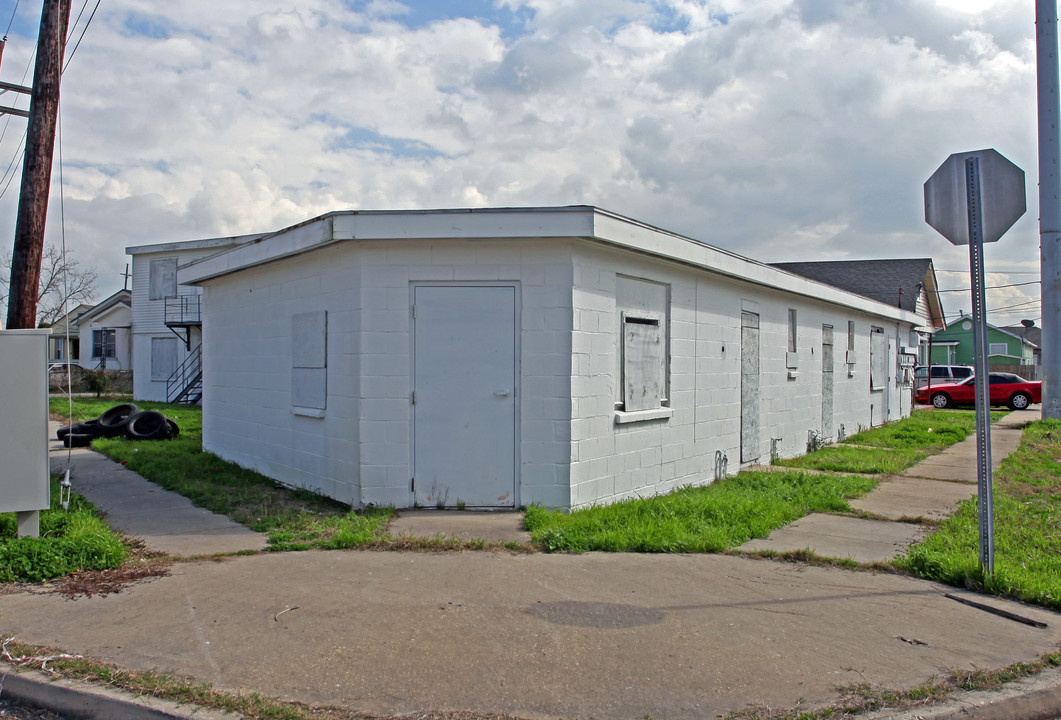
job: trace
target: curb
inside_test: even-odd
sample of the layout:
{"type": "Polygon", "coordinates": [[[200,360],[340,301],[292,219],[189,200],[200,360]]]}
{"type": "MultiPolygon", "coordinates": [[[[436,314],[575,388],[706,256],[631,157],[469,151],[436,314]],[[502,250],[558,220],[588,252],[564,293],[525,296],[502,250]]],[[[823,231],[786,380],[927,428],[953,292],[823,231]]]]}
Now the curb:
{"type": "Polygon", "coordinates": [[[62,679],[52,680],[34,671],[15,673],[6,669],[0,675],[0,698],[36,706],[49,711],[81,720],[187,720],[193,718],[197,720],[232,720],[237,717],[230,713],[162,700],[147,696],[134,696],[87,683],[62,679]]]}

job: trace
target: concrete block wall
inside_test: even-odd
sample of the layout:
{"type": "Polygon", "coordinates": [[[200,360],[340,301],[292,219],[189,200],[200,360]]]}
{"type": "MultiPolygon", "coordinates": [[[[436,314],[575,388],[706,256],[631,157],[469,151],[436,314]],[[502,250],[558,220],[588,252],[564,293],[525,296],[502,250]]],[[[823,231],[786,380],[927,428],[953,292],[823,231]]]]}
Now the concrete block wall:
{"type": "Polygon", "coordinates": [[[569,505],[571,324],[572,320],[570,243],[563,241],[399,241],[343,243],[248,270],[218,282],[205,282],[204,343],[210,349],[204,369],[204,449],[291,485],[311,489],[355,505],[410,506],[412,414],[411,399],[411,287],[417,282],[513,282],[518,284],[522,318],[520,372],[518,503],[565,507],[569,505]],[[328,311],[327,407],[321,419],[292,415],[290,404],[291,315],[320,310],[328,311]]]}
{"type": "Polygon", "coordinates": [[[447,241],[362,242],[355,247],[360,262],[362,322],[359,352],[362,364],[360,413],[362,500],[365,504],[408,506],[411,502],[411,366],[411,287],[420,282],[516,282],[521,310],[521,353],[519,363],[519,465],[516,475],[516,502],[566,507],[569,500],[567,472],[570,448],[570,388],[571,269],[569,243],[562,241],[447,241]]]}
{"type": "Polygon", "coordinates": [[[206,284],[204,292],[204,345],[212,350],[204,355],[203,449],[297,488],[305,488],[354,505],[360,502],[358,415],[357,294],[358,267],[356,259],[331,247],[317,252],[246,271],[221,284],[206,284]],[[321,418],[295,414],[291,405],[292,315],[327,310],[327,405],[321,418]]]}
{"type": "Polygon", "coordinates": [[[609,249],[583,245],[574,253],[574,325],[572,335],[572,435],[571,508],[666,492],[687,484],[707,484],[714,480],[716,450],[726,455],[730,474],[740,467],[741,391],[741,308],[760,315],[760,462],[770,462],[771,438],[779,438],[776,450],[782,458],[805,453],[809,430],[822,430],[822,324],[834,327],[834,430],[843,423],[848,434],[869,423],[870,403],[881,402],[869,388],[869,327],[884,322],[865,313],[691,269],[672,263],[645,259],[609,249]],[[670,289],[669,362],[670,417],[617,425],[614,405],[619,395],[619,321],[615,298],[616,277],[620,275],[668,284],[670,289]],[[797,367],[792,374],[787,366],[789,307],[797,309],[797,367]],[[849,376],[846,360],[848,320],[855,320],[857,362],[849,376]]]}

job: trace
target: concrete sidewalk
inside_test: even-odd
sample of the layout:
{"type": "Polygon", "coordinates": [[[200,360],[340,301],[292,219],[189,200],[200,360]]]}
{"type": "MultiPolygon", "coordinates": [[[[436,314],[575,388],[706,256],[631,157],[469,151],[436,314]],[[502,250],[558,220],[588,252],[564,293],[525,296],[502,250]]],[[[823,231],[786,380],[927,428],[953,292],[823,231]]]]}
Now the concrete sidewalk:
{"type": "Polygon", "coordinates": [[[165,490],[125,467],[88,448],[67,449],[56,438],[56,432],[63,424],[49,421],[49,452],[52,473],[64,473],[69,467],[73,490],[93,503],[106,517],[112,528],[127,535],[142,539],[149,549],[184,557],[263,549],[266,544],[265,535],[254,532],[226,517],[195,506],[184,496],[165,490]]]}
{"type": "MultiPolygon", "coordinates": [[[[863,683],[880,688],[909,688],[952,670],[993,669],[1053,651],[1061,644],[1061,615],[906,577],[718,555],[435,553],[313,551],[236,557],[176,564],[171,574],[108,596],[65,600],[56,595],[14,594],[0,596],[0,633],[136,670],[166,670],[236,692],[256,691],[283,699],[387,715],[432,711],[474,711],[532,718],[701,719],[749,707],[812,708],[838,699],[840,687],[863,683]],[[963,596],[1049,625],[1034,627],[956,602],[943,594],[963,596]]],[[[914,507],[915,484],[908,477],[873,502],[914,507]]],[[[981,700],[962,700],[961,711],[981,700]]],[[[1046,695],[1061,704],[1061,692],[1046,695]]],[[[954,450],[956,463],[967,450],[954,450]]]]}
{"type": "MultiPolygon", "coordinates": [[[[977,438],[975,434],[937,454],[929,457],[900,475],[885,476],[877,487],[865,496],[850,502],[850,506],[883,519],[869,519],[814,513],[775,531],[767,538],[753,539],[737,549],[748,551],[792,552],[808,549],[823,558],[851,559],[861,563],[886,561],[905,551],[909,545],[920,540],[931,528],[918,520],[940,520],[952,514],[958,503],[977,495],[977,438]]],[[[1041,416],[1036,405],[1034,409],[1012,412],[993,425],[991,431],[992,466],[996,469],[1003,459],[1019,446],[1023,427],[1041,416]]]]}

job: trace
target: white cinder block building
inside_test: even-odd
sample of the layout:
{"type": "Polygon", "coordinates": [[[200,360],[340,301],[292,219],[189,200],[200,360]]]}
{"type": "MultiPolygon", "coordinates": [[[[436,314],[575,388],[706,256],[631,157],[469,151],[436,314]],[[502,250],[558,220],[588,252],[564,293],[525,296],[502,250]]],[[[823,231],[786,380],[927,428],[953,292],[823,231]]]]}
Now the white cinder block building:
{"type": "Polygon", "coordinates": [[[510,507],[535,503],[566,509],[712,482],[720,471],[805,452],[812,432],[829,439],[909,414],[911,395],[905,365],[917,351],[919,316],[596,208],[582,207],[333,213],[179,267],[178,283],[202,289],[204,449],[290,485],[309,489],[355,505],[510,507]]]}

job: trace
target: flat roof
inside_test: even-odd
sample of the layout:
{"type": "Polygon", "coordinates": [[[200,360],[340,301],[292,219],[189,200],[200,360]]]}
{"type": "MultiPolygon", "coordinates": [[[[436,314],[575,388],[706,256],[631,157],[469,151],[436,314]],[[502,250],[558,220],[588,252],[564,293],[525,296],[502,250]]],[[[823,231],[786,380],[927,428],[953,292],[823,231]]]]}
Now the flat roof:
{"type": "Polygon", "coordinates": [[[193,285],[341,242],[461,239],[521,240],[570,238],[591,241],[674,262],[746,282],[829,302],[919,326],[921,319],[917,314],[876,301],[621,215],[592,206],[578,205],[553,207],[408,210],[358,210],[331,212],[191,262],[177,270],[180,284],[193,285]]]}

